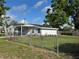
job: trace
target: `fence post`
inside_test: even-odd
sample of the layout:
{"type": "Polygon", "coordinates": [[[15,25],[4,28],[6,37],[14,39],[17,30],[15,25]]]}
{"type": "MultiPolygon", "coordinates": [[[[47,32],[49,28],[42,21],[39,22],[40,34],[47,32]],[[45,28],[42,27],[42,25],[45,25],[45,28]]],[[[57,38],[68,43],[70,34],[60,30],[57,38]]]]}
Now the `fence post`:
{"type": "Polygon", "coordinates": [[[31,40],[32,38],[33,37],[29,36],[29,46],[33,45],[32,44],[31,40]]]}
{"type": "Polygon", "coordinates": [[[57,40],[56,38],[56,42],[57,48],[56,46],[57,50],[57,54],[59,54],[59,40],[58,36],[56,36],[57,40]]]}
{"type": "Polygon", "coordinates": [[[21,27],[21,38],[22,36],[22,25],[21,27]]]}

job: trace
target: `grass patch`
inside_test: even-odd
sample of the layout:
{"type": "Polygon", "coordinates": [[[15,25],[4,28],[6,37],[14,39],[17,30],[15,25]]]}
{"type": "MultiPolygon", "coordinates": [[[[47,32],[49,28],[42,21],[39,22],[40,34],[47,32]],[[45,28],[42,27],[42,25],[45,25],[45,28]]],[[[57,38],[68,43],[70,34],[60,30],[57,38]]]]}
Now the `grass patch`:
{"type": "Polygon", "coordinates": [[[38,49],[30,47],[26,45],[25,47],[25,45],[21,45],[19,42],[19,44],[15,42],[8,41],[3,39],[0,39],[0,59],[58,59],[56,55],[52,53],[46,52],[43,50],[38,48],[38,49]]]}

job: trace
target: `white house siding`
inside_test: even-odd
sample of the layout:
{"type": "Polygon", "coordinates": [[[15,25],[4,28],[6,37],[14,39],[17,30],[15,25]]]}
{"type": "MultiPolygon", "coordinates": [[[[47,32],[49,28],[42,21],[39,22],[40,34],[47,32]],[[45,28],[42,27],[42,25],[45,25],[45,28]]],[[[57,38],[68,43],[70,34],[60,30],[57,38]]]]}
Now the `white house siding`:
{"type": "Polygon", "coordinates": [[[38,33],[38,29],[36,28],[30,28],[32,29],[28,31],[27,35],[40,35],[40,33],[38,33]]]}
{"type": "Polygon", "coordinates": [[[58,33],[57,32],[59,31],[55,30],[49,30],[51,29],[47,30],[49,29],[45,30],[47,29],[42,29],[41,31],[41,35],[57,35],[58,33]]]}
{"type": "Polygon", "coordinates": [[[34,25],[20,25],[20,26],[16,26],[16,28],[19,28],[22,27],[22,29],[20,30],[18,29],[18,33],[20,35],[22,34],[22,35],[42,35],[45,36],[45,35],[58,35],[57,31],[58,32],[58,28],[40,27],[40,26],[34,26],[34,25]],[[23,30],[21,31],[21,30],[23,30]]]}

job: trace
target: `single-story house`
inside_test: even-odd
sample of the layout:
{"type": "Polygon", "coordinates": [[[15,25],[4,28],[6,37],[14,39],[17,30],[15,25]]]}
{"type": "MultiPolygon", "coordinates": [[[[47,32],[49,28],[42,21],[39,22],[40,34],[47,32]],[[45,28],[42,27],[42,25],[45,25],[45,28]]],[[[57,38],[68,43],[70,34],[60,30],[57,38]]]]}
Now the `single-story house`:
{"type": "Polygon", "coordinates": [[[58,28],[43,27],[42,25],[42,27],[37,25],[29,24],[25,24],[27,25],[19,25],[15,26],[15,34],[22,35],[20,36],[25,35],[44,35],[42,36],[49,35],[58,35],[58,28]]]}

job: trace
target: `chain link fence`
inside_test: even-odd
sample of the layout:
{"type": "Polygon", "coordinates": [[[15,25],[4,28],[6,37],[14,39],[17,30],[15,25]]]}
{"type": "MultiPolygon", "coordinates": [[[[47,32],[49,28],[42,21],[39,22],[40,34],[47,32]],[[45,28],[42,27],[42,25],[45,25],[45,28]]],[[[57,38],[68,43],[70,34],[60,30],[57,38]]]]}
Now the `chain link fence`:
{"type": "MultiPolygon", "coordinates": [[[[49,49],[47,50],[57,51],[55,52],[59,53],[60,47],[61,45],[65,46],[65,44],[78,44],[79,42],[79,37],[77,36],[23,36],[21,37],[17,37],[16,42],[17,42],[28,45],[40,48],[49,49]]],[[[62,49],[63,49],[63,48],[62,47],[62,49]]]]}
{"type": "Polygon", "coordinates": [[[72,59],[71,56],[74,58],[77,57],[79,58],[78,55],[79,57],[79,37],[77,36],[32,36],[28,35],[30,36],[18,36],[10,37],[10,41],[11,39],[17,43],[18,43],[31,46],[38,48],[46,49],[48,51],[55,51],[58,55],[70,58],[71,59],[72,59]],[[67,56],[68,54],[69,56],[70,57],[67,56]],[[64,53],[64,54],[63,55],[63,53],[64,53]]]}

